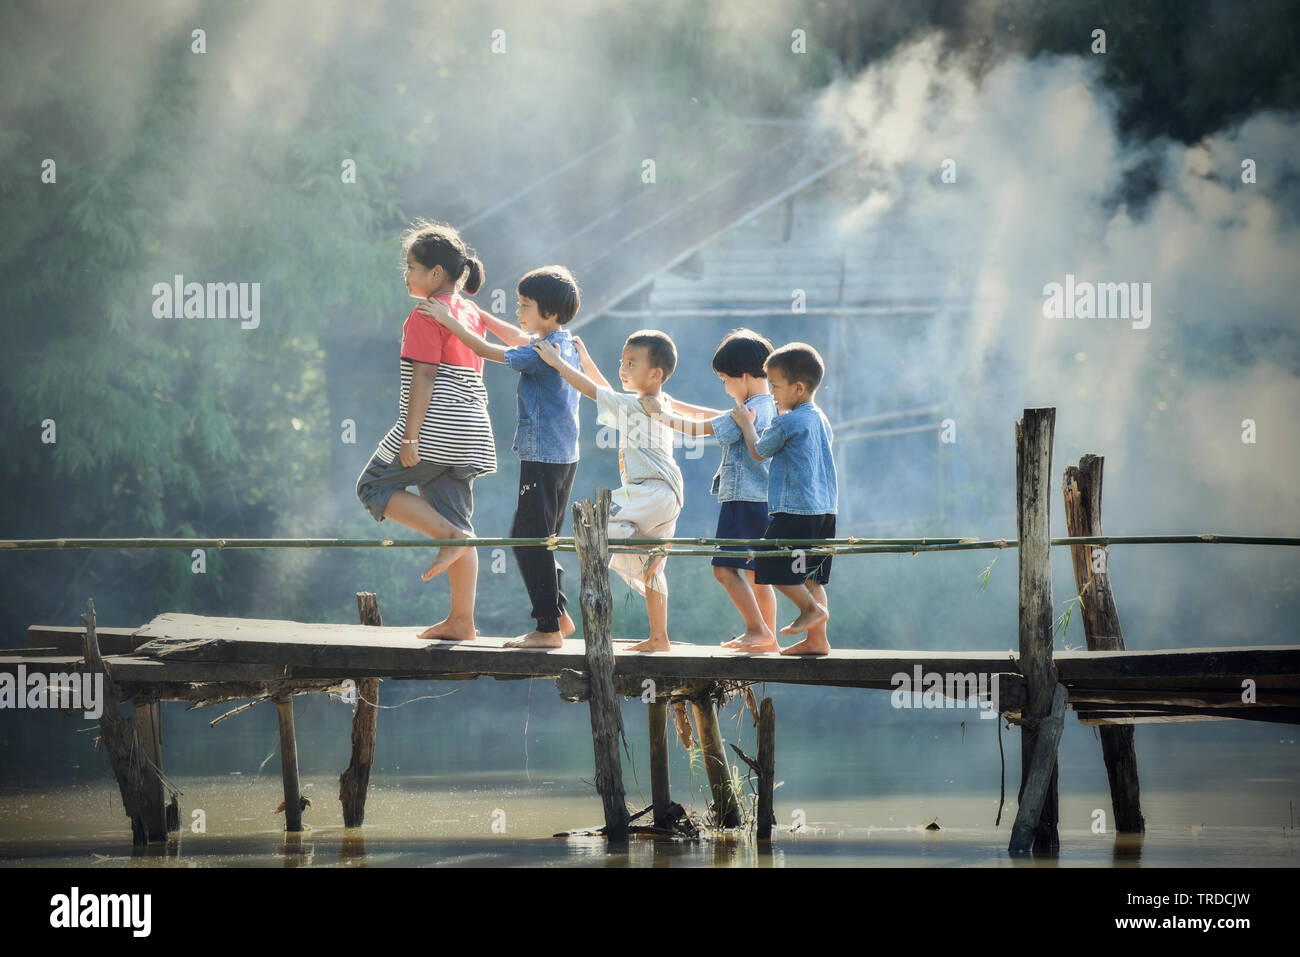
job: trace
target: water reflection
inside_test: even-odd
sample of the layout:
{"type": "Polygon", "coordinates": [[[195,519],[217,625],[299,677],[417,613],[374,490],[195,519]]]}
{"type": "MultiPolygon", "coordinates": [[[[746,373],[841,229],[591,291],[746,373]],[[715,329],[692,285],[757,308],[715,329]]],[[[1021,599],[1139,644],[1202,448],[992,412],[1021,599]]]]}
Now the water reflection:
{"type": "Polygon", "coordinates": [[[360,827],[351,827],[343,830],[340,852],[340,864],[344,866],[352,866],[363,867],[367,866],[365,837],[363,831],[360,827]]]}
{"type": "Polygon", "coordinates": [[[1105,791],[1062,795],[1059,855],[1011,859],[1007,852],[1009,826],[994,827],[998,796],[995,781],[988,794],[901,793],[814,799],[803,789],[778,811],[778,820],[807,820],[797,833],[782,825],[763,843],[747,830],[703,835],[694,840],[634,835],[623,849],[612,849],[598,833],[555,838],[556,832],[599,816],[600,800],[584,781],[549,777],[533,783],[470,776],[415,780],[395,777],[376,779],[365,828],[344,828],[338,803],[320,802],[312,830],[289,835],[267,810],[281,785],[275,778],[195,778],[182,781],[195,807],[205,809],[207,830],[175,832],[169,841],[134,850],[114,782],[0,792],[0,866],[261,866],[284,867],[486,866],[671,867],[906,866],[1116,867],[1297,866],[1300,852],[1289,826],[1290,778],[1271,783],[1251,779],[1235,790],[1218,781],[1215,791],[1144,790],[1147,834],[1093,833],[1094,810],[1106,801],[1105,791]],[[505,809],[508,832],[494,831],[491,811],[505,809]],[[943,829],[925,830],[937,816],[943,829]],[[1256,810],[1243,825],[1244,809],[1256,810]]]}
{"type": "Polygon", "coordinates": [[[304,832],[287,832],[283,833],[283,843],[273,845],[272,853],[282,858],[282,866],[286,868],[292,868],[309,866],[313,863],[315,850],[314,842],[304,839],[304,832]]]}
{"type": "Polygon", "coordinates": [[[781,848],[773,841],[758,841],[753,835],[743,831],[730,831],[712,835],[706,833],[695,839],[633,835],[625,848],[611,848],[602,836],[582,835],[562,839],[562,846],[573,863],[588,863],[597,860],[605,867],[644,867],[661,868],[685,866],[722,868],[783,866],[784,856],[781,848]]]}
{"type": "Polygon", "coordinates": [[[180,832],[174,832],[168,835],[168,840],[155,842],[142,847],[130,847],[130,858],[146,861],[156,861],[161,862],[167,859],[179,859],[181,855],[181,847],[180,832]]]}
{"type": "Polygon", "coordinates": [[[1117,865],[1136,864],[1140,859],[1145,840],[1145,832],[1129,833],[1120,832],[1115,835],[1113,847],[1113,859],[1117,865]]]}

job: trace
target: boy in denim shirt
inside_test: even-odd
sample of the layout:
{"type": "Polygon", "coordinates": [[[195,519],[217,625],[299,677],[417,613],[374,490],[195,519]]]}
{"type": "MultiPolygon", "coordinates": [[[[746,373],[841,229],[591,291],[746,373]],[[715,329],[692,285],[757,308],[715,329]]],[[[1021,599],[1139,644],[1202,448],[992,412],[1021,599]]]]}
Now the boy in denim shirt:
{"type": "MultiPolygon", "coordinates": [[[[493,345],[459,324],[438,302],[428,304],[428,312],[481,358],[502,363],[520,374],[517,396],[518,419],[512,448],[521,457],[519,501],[510,532],[510,537],[547,537],[561,533],[579,457],[579,393],[539,357],[533,346],[540,341],[550,343],[567,362],[577,365],[586,354],[581,342],[563,327],[578,313],[581,292],[570,271],[562,266],[544,266],[527,273],[518,283],[519,306],[516,314],[523,332],[535,334],[536,338],[509,349],[493,345]]],[[[566,611],[567,599],[563,592],[564,571],[550,549],[534,546],[513,548],[531,603],[536,629],[507,643],[505,647],[561,647],[563,639],[574,631],[574,623],[566,611]]]]}
{"type": "MultiPolygon", "coordinates": [[[[738,403],[732,414],[754,459],[770,459],[768,503],[772,518],[763,538],[768,539],[834,539],[838,499],[836,471],[832,454],[832,431],[825,416],[813,400],[824,375],[824,364],[818,352],[808,344],[793,342],[774,351],[765,362],[772,396],[780,413],[759,438],[754,425],[754,413],[738,403]]],[[[830,581],[831,555],[803,555],[755,559],[757,583],[773,585],[799,608],[800,613],[793,623],[781,629],[782,634],[808,633],[806,638],[780,651],[784,654],[829,654],[830,648],[825,631],[829,616],[824,585],[830,581]]]]}
{"type": "MultiPolygon", "coordinates": [[[[661,421],[685,435],[715,435],[722,451],[722,459],[713,478],[711,491],[720,504],[716,538],[754,539],[763,537],[769,523],[768,498],[769,467],[767,460],[755,460],[749,453],[742,433],[729,412],[689,405],[674,398],[679,415],[660,414],[661,421]]],[[[728,396],[754,412],[755,434],[761,434],[777,416],[763,364],[773,351],[769,340],[743,327],[727,334],[714,354],[712,365],[728,396]]],[[[719,555],[712,558],[713,573],[743,618],[745,631],[721,645],[744,653],[779,652],[775,633],[776,598],[771,585],[756,584],[754,560],[741,555],[719,555]]],[[[722,551],[747,551],[750,546],[719,546],[722,551]]]]}

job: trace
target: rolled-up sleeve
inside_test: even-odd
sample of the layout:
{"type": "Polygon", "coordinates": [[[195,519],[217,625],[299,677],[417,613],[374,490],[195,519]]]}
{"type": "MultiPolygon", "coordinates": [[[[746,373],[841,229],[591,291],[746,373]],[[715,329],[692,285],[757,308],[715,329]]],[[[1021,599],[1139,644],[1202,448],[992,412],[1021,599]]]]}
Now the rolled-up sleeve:
{"type": "Polygon", "coordinates": [[[755,450],[762,458],[769,458],[782,448],[786,441],[786,437],[780,425],[775,419],[770,426],[763,432],[755,445],[755,450]]]}
{"type": "Polygon", "coordinates": [[[505,351],[503,358],[506,365],[513,370],[523,373],[535,372],[539,365],[543,364],[543,361],[531,343],[510,348],[505,351]]]}
{"type": "Polygon", "coordinates": [[[743,434],[740,428],[736,423],[731,413],[727,412],[710,420],[714,435],[720,444],[731,444],[743,438],[743,434]]]}

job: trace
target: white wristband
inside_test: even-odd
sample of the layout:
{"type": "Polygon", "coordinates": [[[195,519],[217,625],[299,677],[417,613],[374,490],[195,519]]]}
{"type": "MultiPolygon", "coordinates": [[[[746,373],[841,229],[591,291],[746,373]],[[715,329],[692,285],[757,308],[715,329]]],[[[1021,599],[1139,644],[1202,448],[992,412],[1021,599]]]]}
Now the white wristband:
{"type": "Polygon", "coordinates": [[[416,438],[412,439],[403,438],[401,441],[402,444],[418,445],[420,439],[416,438]]]}

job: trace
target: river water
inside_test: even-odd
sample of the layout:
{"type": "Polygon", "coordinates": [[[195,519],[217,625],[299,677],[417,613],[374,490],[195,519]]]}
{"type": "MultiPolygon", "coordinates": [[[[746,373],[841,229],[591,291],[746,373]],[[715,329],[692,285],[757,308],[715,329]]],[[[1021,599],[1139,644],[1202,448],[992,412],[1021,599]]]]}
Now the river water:
{"type": "MultiPolygon", "coordinates": [[[[1099,743],[1092,730],[1069,718],[1060,751],[1061,855],[1054,860],[1012,860],[1007,853],[1019,768],[1018,733],[1003,730],[1007,796],[998,826],[1000,772],[996,722],[949,713],[891,714],[886,698],[817,688],[815,702],[829,720],[778,722],[775,841],[761,847],[745,832],[714,833],[696,841],[634,840],[625,854],[607,854],[603,838],[555,838],[556,832],[599,826],[602,806],[592,784],[590,735],[585,708],[538,696],[526,713],[498,715],[492,732],[477,737],[454,719],[450,702],[424,703],[446,718],[429,733],[398,712],[383,712],[364,829],[344,830],[337,796],[339,771],[347,762],[347,707],[331,703],[329,714],[303,709],[298,725],[303,791],[312,801],[301,837],[287,836],[274,809],[282,800],[273,708],[209,728],[210,715],[167,711],[164,763],[180,797],[182,831],[167,845],[132,854],[129,828],[105,760],[81,734],[68,769],[53,760],[7,767],[0,781],[0,866],[258,866],[879,866],[1288,867],[1300,864],[1300,771],[1293,727],[1241,722],[1138,726],[1137,741],[1147,833],[1139,843],[1118,842],[1108,823],[1110,806],[1099,743]],[[841,695],[862,723],[852,727],[833,695],[841,695]]],[[[630,701],[623,707],[630,751],[623,758],[628,804],[638,809],[650,803],[644,707],[630,701]]],[[[698,815],[707,815],[707,781],[672,737],[672,797],[698,815]]],[[[748,716],[737,706],[723,712],[723,732],[752,755],[754,736],[748,716]]],[[[800,703],[782,690],[786,714],[798,715],[800,703]]]]}
{"type": "MultiPolygon", "coordinates": [[[[167,845],[132,854],[129,835],[112,782],[6,794],[0,804],[5,825],[0,840],[0,863],[9,866],[270,866],[750,866],[1293,866],[1300,862],[1300,840],[1279,826],[1232,824],[1253,793],[1222,791],[1193,797],[1181,792],[1148,791],[1143,794],[1146,817],[1156,819],[1137,848],[1085,827],[1061,826],[1062,853],[1054,862],[1011,860],[1005,851],[1015,804],[997,829],[992,824],[988,799],[967,796],[925,797],[911,795],[802,801],[807,824],[801,834],[779,829],[771,846],[762,848],[745,833],[730,832],[693,841],[633,840],[626,854],[607,854],[603,838],[553,838],[554,832],[600,824],[600,804],[581,781],[431,780],[387,777],[372,781],[365,826],[361,831],[343,829],[335,798],[337,779],[310,779],[305,793],[317,795],[304,817],[310,828],[297,837],[285,835],[272,811],[282,797],[275,777],[230,776],[176,781],[203,808],[206,833],[193,833],[193,807],[186,828],[167,845]],[[916,810],[923,803],[941,821],[942,831],[927,831],[916,810]]],[[[1087,819],[1094,808],[1109,806],[1105,794],[1063,796],[1062,820],[1087,819]]],[[[778,821],[789,810],[777,802],[778,821]]]]}

